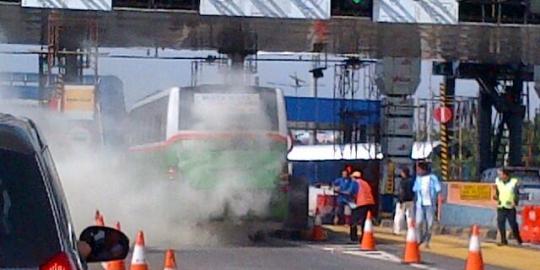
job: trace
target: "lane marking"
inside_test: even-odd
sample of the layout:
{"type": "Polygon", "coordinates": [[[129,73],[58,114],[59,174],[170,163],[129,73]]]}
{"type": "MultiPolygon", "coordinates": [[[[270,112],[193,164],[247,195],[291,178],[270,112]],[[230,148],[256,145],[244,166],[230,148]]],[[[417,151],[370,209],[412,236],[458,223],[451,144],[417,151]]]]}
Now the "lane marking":
{"type": "MultiPolygon", "coordinates": [[[[395,255],[385,251],[361,251],[358,247],[350,245],[329,245],[321,247],[321,246],[312,245],[312,247],[318,248],[333,253],[337,252],[348,255],[364,257],[365,258],[379,260],[398,264],[402,264],[401,258],[395,255]]],[[[442,270],[442,269],[427,265],[423,264],[408,264],[410,267],[419,269],[432,270],[442,270]]]]}

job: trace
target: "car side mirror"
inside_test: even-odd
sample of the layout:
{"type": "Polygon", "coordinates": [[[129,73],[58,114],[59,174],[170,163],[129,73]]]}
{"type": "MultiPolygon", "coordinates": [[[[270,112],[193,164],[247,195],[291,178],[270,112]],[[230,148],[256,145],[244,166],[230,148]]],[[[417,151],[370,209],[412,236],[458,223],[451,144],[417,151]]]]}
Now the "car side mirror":
{"type": "Polygon", "coordinates": [[[91,249],[90,255],[86,258],[86,262],[104,262],[118,260],[123,260],[127,255],[129,251],[129,240],[126,235],[118,230],[112,228],[100,226],[92,226],[85,229],[81,234],[79,240],[88,244],[91,249]]]}

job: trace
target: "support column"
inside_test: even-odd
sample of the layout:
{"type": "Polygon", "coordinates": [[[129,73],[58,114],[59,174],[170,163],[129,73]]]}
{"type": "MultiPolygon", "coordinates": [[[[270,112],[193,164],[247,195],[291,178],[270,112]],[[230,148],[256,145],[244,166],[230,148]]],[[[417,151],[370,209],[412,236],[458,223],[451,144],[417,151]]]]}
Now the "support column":
{"type": "MultiPolygon", "coordinates": [[[[479,101],[478,124],[478,152],[479,150],[478,163],[479,161],[478,167],[479,169],[477,173],[479,176],[485,169],[491,168],[495,166],[494,161],[492,158],[492,109],[493,103],[491,98],[489,94],[489,89],[479,89],[479,101]]],[[[492,87],[491,82],[485,82],[490,84],[485,87],[492,87]]],[[[481,88],[484,86],[480,86],[481,88]]]]}
{"type": "Polygon", "coordinates": [[[510,95],[513,105],[507,113],[507,125],[509,132],[509,145],[508,166],[523,166],[523,121],[525,114],[526,109],[522,102],[523,82],[520,78],[513,81],[510,95]]]}

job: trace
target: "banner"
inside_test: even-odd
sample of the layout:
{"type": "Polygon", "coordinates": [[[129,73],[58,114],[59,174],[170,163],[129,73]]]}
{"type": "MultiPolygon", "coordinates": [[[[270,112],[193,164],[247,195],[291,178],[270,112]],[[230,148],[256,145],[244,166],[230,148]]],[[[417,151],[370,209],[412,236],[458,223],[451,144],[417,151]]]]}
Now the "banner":
{"type": "Polygon", "coordinates": [[[419,23],[442,24],[458,24],[458,9],[459,5],[457,0],[373,0],[373,20],[377,22],[402,23],[419,23]]]}
{"type": "Polygon", "coordinates": [[[69,9],[84,10],[93,10],[112,11],[112,0],[21,0],[21,7],[42,8],[69,9]]]}
{"type": "Polygon", "coordinates": [[[250,17],[285,18],[308,19],[330,19],[331,15],[331,0],[248,0],[200,0],[200,15],[207,15],[233,16],[250,17]]]}

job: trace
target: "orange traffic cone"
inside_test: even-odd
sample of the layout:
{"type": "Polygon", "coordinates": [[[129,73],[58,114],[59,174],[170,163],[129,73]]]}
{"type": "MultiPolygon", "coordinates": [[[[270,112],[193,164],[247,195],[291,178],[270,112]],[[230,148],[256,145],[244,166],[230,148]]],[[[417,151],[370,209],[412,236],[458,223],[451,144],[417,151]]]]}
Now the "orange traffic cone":
{"type": "Polygon", "coordinates": [[[408,228],[407,232],[405,249],[404,254],[403,260],[402,262],[407,264],[414,263],[420,263],[420,252],[418,243],[417,238],[416,231],[414,223],[414,220],[410,221],[412,222],[408,222],[408,228]]]}
{"type": "Polygon", "coordinates": [[[324,230],[322,226],[322,221],[318,207],[316,210],[314,224],[312,231],[312,240],[315,241],[321,241],[325,240],[325,234],[324,230]]]}
{"type": "Polygon", "coordinates": [[[375,250],[375,240],[373,231],[372,216],[371,211],[368,211],[367,217],[364,224],[364,229],[362,235],[362,240],[360,244],[360,249],[364,251],[371,251],[375,250]]]}
{"type": "Polygon", "coordinates": [[[472,230],[472,232],[469,245],[469,252],[468,257],[466,263],[465,270],[482,270],[484,269],[484,265],[482,256],[481,252],[479,234],[479,228],[477,225],[473,225],[472,230]]]}
{"type": "Polygon", "coordinates": [[[148,265],[145,256],[145,248],[144,233],[140,230],[137,235],[137,237],[132,257],[131,265],[130,269],[133,270],[148,270],[148,265]]]}
{"type": "Polygon", "coordinates": [[[100,210],[96,210],[95,219],[95,225],[98,226],[105,226],[104,217],[99,211],[100,210]]]}
{"type": "Polygon", "coordinates": [[[176,262],[175,255],[173,250],[170,249],[166,251],[164,265],[164,270],[176,270],[177,268],[176,262]]]}
{"type": "MultiPolygon", "coordinates": [[[[113,261],[108,263],[106,269],[109,270],[126,270],[124,260],[116,260],[118,261],[113,261]]],[[[116,227],[117,230],[121,231],[121,227],[120,222],[117,222],[115,227],[116,227]]]]}

